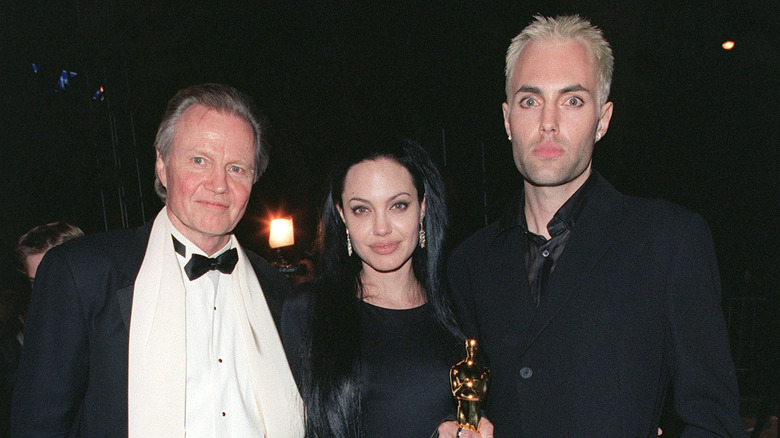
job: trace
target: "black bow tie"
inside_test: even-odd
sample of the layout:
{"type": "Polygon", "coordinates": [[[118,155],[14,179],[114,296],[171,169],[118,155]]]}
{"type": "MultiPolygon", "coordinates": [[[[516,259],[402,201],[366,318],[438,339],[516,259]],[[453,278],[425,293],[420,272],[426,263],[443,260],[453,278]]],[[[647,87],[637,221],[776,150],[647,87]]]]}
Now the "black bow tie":
{"type": "Polygon", "coordinates": [[[197,254],[193,254],[189,261],[184,268],[189,280],[195,280],[211,270],[217,270],[223,273],[228,274],[232,273],[238,260],[237,248],[233,248],[221,254],[215,258],[211,258],[197,254]]]}

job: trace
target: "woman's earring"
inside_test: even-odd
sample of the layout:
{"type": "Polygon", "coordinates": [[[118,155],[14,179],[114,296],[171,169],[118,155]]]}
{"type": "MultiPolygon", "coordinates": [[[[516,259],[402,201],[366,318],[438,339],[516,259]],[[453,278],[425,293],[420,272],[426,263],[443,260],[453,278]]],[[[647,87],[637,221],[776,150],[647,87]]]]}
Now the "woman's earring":
{"type": "Polygon", "coordinates": [[[423,222],[421,219],[420,224],[419,233],[419,237],[418,241],[420,248],[425,248],[426,246],[426,235],[423,224],[423,222]]]}
{"type": "Polygon", "coordinates": [[[346,239],[348,256],[352,257],[353,250],[349,232],[347,228],[346,231],[346,239]]]}

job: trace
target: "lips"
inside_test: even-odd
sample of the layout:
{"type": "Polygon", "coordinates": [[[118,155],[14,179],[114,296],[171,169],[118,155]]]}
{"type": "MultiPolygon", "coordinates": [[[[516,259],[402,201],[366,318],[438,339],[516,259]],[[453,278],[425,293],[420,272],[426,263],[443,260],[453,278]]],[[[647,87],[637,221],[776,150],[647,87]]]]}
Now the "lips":
{"type": "Polygon", "coordinates": [[[221,209],[227,209],[228,205],[224,203],[217,202],[213,202],[201,200],[202,201],[196,201],[200,204],[208,208],[221,209]]]}
{"type": "Polygon", "coordinates": [[[374,253],[381,255],[391,254],[399,247],[399,243],[395,242],[385,242],[381,243],[378,243],[370,245],[369,246],[374,253]]]}
{"type": "Polygon", "coordinates": [[[545,159],[552,159],[560,157],[564,154],[564,150],[560,147],[552,143],[543,143],[534,148],[532,152],[534,156],[545,159]]]}

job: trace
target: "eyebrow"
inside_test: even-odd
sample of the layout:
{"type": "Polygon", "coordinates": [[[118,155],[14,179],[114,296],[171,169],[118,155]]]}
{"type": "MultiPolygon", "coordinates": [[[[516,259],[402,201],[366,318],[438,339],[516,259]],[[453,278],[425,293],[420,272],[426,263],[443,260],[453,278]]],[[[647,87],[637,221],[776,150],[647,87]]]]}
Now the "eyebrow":
{"type": "MultiPolygon", "coordinates": [[[[559,95],[579,91],[584,91],[590,93],[592,92],[585,87],[579,84],[576,84],[565,87],[559,91],[559,95]]],[[[536,94],[542,94],[540,88],[533,86],[523,85],[517,90],[515,94],[523,92],[531,93],[536,94]]]]}
{"type": "MultiPolygon", "coordinates": [[[[372,203],[370,201],[363,198],[358,197],[354,197],[349,199],[348,198],[347,202],[354,202],[352,201],[362,202],[370,204],[372,203]]],[[[410,193],[406,192],[401,192],[397,194],[390,197],[389,200],[391,201],[401,196],[406,195],[411,197],[412,196],[410,193]]]]}

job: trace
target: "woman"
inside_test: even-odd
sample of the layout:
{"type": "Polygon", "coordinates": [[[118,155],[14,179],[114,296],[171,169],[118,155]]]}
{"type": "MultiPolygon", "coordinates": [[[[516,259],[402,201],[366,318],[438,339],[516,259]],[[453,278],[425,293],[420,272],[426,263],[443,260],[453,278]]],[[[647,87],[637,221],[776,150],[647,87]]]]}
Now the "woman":
{"type": "MultiPolygon", "coordinates": [[[[322,277],[285,301],[282,319],[282,338],[306,406],[307,437],[428,437],[435,434],[438,425],[454,415],[456,406],[449,388],[448,369],[463,357],[462,337],[442,293],[441,274],[443,241],[447,218],[441,175],[428,155],[418,144],[404,143],[363,148],[362,153],[345,161],[332,175],[320,225],[322,277]]],[[[460,438],[473,436],[464,431],[460,438]]]]}

